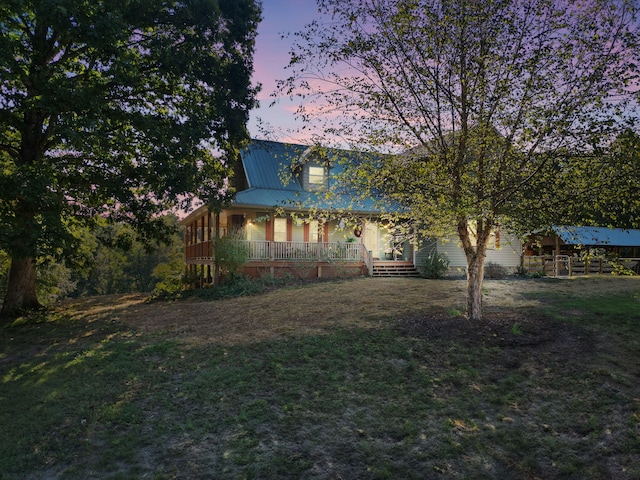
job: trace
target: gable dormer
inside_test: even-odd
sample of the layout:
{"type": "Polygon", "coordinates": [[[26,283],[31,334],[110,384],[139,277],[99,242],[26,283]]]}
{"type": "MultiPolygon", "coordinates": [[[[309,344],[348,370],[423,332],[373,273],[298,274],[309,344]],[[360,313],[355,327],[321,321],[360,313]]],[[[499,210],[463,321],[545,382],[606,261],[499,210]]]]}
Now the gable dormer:
{"type": "Polygon", "coordinates": [[[308,148],[297,160],[293,166],[292,171],[297,178],[303,190],[308,191],[326,191],[329,187],[329,179],[330,163],[325,149],[317,145],[308,148]]]}

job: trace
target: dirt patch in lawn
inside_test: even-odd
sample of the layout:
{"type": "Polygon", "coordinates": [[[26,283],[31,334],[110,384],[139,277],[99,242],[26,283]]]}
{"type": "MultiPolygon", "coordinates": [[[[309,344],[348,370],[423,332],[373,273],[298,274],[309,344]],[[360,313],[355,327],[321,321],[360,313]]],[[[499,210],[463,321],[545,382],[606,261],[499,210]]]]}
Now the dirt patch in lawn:
{"type": "MultiPolygon", "coordinates": [[[[65,303],[62,308],[96,320],[107,318],[124,322],[142,333],[168,335],[187,344],[217,343],[226,345],[257,342],[290,335],[301,336],[318,333],[334,327],[375,328],[402,320],[406,329],[422,328],[434,335],[455,336],[458,331],[461,338],[474,338],[480,329],[486,338],[523,344],[538,339],[557,336],[558,325],[550,325],[541,318],[530,318],[529,312],[543,305],[544,298],[530,294],[551,291],[567,295],[580,295],[579,280],[489,280],[484,283],[485,320],[479,325],[472,325],[455,315],[464,311],[466,288],[465,280],[430,280],[410,278],[362,278],[351,280],[310,284],[279,289],[260,295],[206,302],[195,298],[170,302],[150,302],[145,295],[125,295],[83,299],[65,303]],[[419,321],[430,314],[431,322],[419,321]],[[551,332],[542,331],[551,327],[551,332]]],[[[597,291],[601,294],[637,289],[638,282],[612,277],[589,279],[590,285],[583,293],[597,291]]]]}
{"type": "MultiPolygon", "coordinates": [[[[463,308],[465,283],[461,281],[434,281],[415,279],[384,279],[363,278],[354,280],[309,284],[278,289],[260,295],[212,301],[205,301],[194,298],[170,302],[148,302],[144,296],[127,296],[122,298],[122,306],[118,297],[113,297],[111,309],[103,307],[96,315],[110,315],[143,333],[152,334],[169,334],[174,338],[189,344],[217,343],[225,345],[256,342],[290,335],[301,336],[317,333],[336,326],[375,328],[401,317],[409,316],[435,308],[463,308]]],[[[71,307],[83,311],[83,300],[71,307]]]]}
{"type": "Polygon", "coordinates": [[[557,364],[562,364],[565,369],[580,365],[585,358],[593,355],[596,349],[596,341],[593,332],[577,324],[555,321],[533,314],[512,311],[499,313],[493,312],[486,314],[481,322],[473,322],[461,317],[452,317],[445,314],[429,314],[400,319],[397,325],[398,330],[403,334],[414,337],[423,337],[435,342],[445,343],[472,348],[482,347],[489,348],[497,347],[501,356],[499,364],[509,369],[518,366],[532,355],[553,358],[557,364]]]}
{"type": "Polygon", "coordinates": [[[591,334],[584,328],[578,325],[565,323],[558,323],[536,315],[529,315],[525,313],[511,312],[494,313],[485,314],[481,322],[470,321],[463,317],[454,317],[443,314],[432,314],[401,319],[397,324],[401,332],[412,336],[425,337],[435,340],[454,340],[458,343],[476,345],[480,342],[485,346],[514,347],[538,347],[552,343],[557,343],[567,350],[580,350],[593,348],[591,334]]]}

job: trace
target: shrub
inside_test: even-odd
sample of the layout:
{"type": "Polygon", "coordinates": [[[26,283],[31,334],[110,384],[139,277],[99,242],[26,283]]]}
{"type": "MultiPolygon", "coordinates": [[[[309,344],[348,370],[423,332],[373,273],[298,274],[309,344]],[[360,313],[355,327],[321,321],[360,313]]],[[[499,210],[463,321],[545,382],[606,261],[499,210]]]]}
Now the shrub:
{"type": "Polygon", "coordinates": [[[214,252],[215,260],[222,270],[228,273],[228,278],[234,278],[240,268],[248,262],[250,258],[250,252],[248,244],[244,241],[244,237],[241,231],[236,232],[231,232],[225,236],[215,241],[214,252]]]}
{"type": "Polygon", "coordinates": [[[448,271],[449,265],[449,261],[447,257],[436,252],[434,252],[427,257],[419,269],[422,277],[432,279],[439,279],[444,277],[448,271]]]}
{"type": "Polygon", "coordinates": [[[507,275],[507,271],[505,267],[501,265],[494,262],[486,262],[484,269],[484,278],[495,279],[504,279],[507,275]]]}
{"type": "MultiPolygon", "coordinates": [[[[179,293],[189,282],[184,273],[184,268],[183,259],[177,256],[169,261],[158,264],[153,270],[152,274],[156,282],[154,289],[155,295],[173,295],[179,293]]],[[[195,283],[196,279],[191,279],[191,285],[195,283]]]]}

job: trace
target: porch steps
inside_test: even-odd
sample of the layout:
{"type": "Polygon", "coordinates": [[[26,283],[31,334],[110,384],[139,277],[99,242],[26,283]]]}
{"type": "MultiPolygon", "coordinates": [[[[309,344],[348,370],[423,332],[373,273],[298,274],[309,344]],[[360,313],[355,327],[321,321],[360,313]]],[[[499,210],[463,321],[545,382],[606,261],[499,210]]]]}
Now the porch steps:
{"type": "Polygon", "coordinates": [[[411,262],[387,261],[389,262],[374,262],[372,276],[375,277],[415,277],[419,276],[419,272],[411,262]]]}

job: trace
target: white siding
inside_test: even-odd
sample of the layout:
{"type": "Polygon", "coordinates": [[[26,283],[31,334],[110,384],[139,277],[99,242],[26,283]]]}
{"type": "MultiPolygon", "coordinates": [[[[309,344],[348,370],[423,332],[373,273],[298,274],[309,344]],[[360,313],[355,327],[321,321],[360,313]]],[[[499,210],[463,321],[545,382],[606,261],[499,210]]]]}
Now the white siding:
{"type": "Polygon", "coordinates": [[[381,254],[379,234],[379,229],[377,224],[372,222],[367,221],[365,225],[363,241],[367,250],[372,252],[374,258],[384,258],[384,252],[382,249],[382,257],[381,254]]]}
{"type": "Polygon", "coordinates": [[[355,239],[355,236],[353,232],[353,227],[344,226],[344,228],[340,228],[340,222],[336,221],[329,221],[329,242],[344,242],[350,239],[355,239]]]}
{"type": "Polygon", "coordinates": [[[496,263],[508,268],[509,269],[514,269],[519,266],[522,253],[522,244],[519,238],[516,237],[505,232],[501,233],[501,240],[500,244],[501,248],[497,249],[496,248],[488,249],[486,261],[496,263]]]}
{"type": "Polygon", "coordinates": [[[292,231],[292,241],[297,242],[303,242],[304,240],[304,223],[302,222],[296,222],[296,220],[293,220],[292,231]]]}
{"type": "MultiPolygon", "coordinates": [[[[493,242],[487,250],[486,262],[493,262],[501,265],[509,269],[514,269],[520,265],[520,257],[522,250],[522,245],[519,239],[502,231],[500,241],[500,248],[496,249],[493,242]]],[[[451,269],[463,271],[466,266],[466,258],[457,237],[450,237],[446,239],[438,239],[437,248],[438,253],[446,255],[449,260],[451,269]]]]}
{"type": "Polygon", "coordinates": [[[435,252],[437,252],[437,241],[431,237],[426,239],[421,239],[417,248],[415,252],[414,259],[414,265],[419,268],[422,266],[427,259],[429,257],[435,252]]]}

